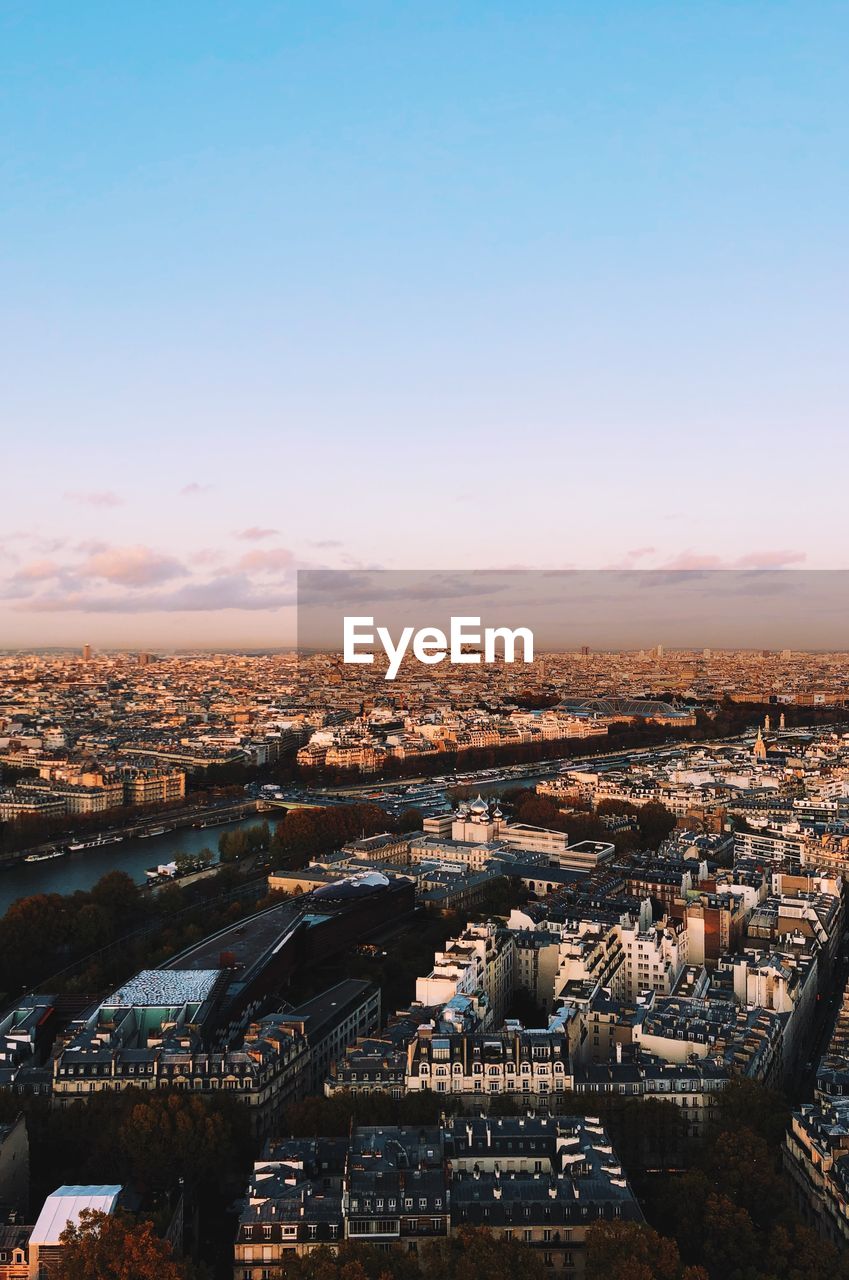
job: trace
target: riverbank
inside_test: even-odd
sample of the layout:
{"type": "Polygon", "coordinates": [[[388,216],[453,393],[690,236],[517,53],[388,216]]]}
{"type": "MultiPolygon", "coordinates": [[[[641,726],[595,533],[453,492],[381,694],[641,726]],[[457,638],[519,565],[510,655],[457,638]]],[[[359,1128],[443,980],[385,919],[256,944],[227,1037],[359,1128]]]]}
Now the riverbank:
{"type": "Polygon", "coordinates": [[[252,801],[248,815],[210,827],[196,827],[189,824],[163,834],[149,837],[129,836],[119,842],[82,850],[49,861],[28,863],[19,858],[0,877],[0,916],[15,900],[39,894],[67,894],[92,888],[101,877],[112,871],[124,871],[138,886],[146,883],[146,869],[176,860],[179,855],[196,856],[204,847],[212,850],[214,866],[218,864],[218,839],[223,832],[251,827],[261,820],[252,801]]]}
{"type": "Polygon", "coordinates": [[[227,800],[215,805],[192,805],[145,815],[141,813],[122,824],[107,825],[99,829],[84,833],[67,833],[4,855],[0,859],[0,872],[10,869],[23,862],[49,858],[58,853],[83,852],[103,846],[116,844],[126,839],[147,839],[187,828],[207,829],[222,826],[260,811],[261,803],[254,799],[241,799],[237,801],[227,800]]]}

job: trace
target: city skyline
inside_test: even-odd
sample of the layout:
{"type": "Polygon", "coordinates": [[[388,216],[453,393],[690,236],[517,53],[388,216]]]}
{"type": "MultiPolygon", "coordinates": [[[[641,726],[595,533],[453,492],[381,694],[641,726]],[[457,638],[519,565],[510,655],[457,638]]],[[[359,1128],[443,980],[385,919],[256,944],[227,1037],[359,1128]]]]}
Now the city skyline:
{"type": "Polygon", "coordinates": [[[179,13],[120,13],[96,3],[73,15],[55,4],[3,14],[0,65],[12,91],[3,107],[4,231],[4,505],[0,531],[0,625],[5,644],[277,644],[288,624],[296,568],[596,568],[845,567],[841,494],[846,373],[842,352],[845,176],[836,161],[847,116],[839,52],[846,12],[824,3],[815,23],[795,7],[608,5],[604,14],[544,3],[520,14],[507,5],[430,8],[427,18],[389,6],[326,5],[320,22],[307,6],[182,6],[179,13]]]}

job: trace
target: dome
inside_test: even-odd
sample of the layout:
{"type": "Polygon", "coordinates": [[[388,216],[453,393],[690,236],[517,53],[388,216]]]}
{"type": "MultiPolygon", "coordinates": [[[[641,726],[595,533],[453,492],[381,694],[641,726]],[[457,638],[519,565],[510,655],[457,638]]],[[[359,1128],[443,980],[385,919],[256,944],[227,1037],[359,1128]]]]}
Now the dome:
{"type": "Polygon", "coordinates": [[[487,803],[480,794],[470,806],[470,812],[474,814],[488,814],[489,808],[487,803]]]}

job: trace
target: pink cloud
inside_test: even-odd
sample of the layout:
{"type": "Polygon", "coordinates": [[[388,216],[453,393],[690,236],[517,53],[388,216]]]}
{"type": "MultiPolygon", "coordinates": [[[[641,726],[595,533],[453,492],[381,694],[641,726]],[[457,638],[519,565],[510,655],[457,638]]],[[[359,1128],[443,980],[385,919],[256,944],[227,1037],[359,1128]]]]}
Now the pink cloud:
{"type": "Polygon", "coordinates": [[[264,572],[275,572],[292,568],[296,562],[292,551],[282,548],[265,550],[255,550],[247,553],[239,559],[237,567],[241,570],[264,572]]]}
{"type": "Polygon", "coordinates": [[[793,550],[770,550],[749,552],[733,559],[727,559],[715,554],[701,554],[688,549],[660,566],[666,570],[713,570],[778,569],[804,562],[807,558],[804,552],[793,550]]]}
{"type": "Polygon", "coordinates": [[[112,583],[130,587],[148,586],[185,575],[186,570],[175,558],[163,555],[147,547],[141,546],[111,548],[91,555],[76,571],[80,576],[104,580],[112,583]]]}
{"type": "Polygon", "coordinates": [[[680,553],[666,562],[661,567],[665,570],[701,570],[720,569],[724,567],[729,567],[718,555],[710,554],[701,554],[689,549],[680,553]]]}
{"type": "Polygon", "coordinates": [[[119,506],[123,504],[123,499],[113,491],[109,490],[99,491],[85,491],[71,490],[64,493],[65,499],[79,504],[102,508],[119,506]]]}
{"type": "Polygon", "coordinates": [[[15,575],[17,579],[31,581],[42,581],[57,577],[61,574],[61,567],[51,560],[41,560],[32,562],[21,567],[15,575]]]}
{"type": "Polygon", "coordinates": [[[294,589],[258,590],[244,574],[228,574],[202,582],[190,582],[168,591],[128,592],[112,595],[75,590],[44,595],[16,604],[15,610],[39,613],[66,612],[133,614],[155,612],[215,612],[230,609],[256,611],[274,610],[297,602],[294,589]]]}
{"type": "Polygon", "coordinates": [[[242,540],[255,541],[278,535],[279,531],[275,529],[253,526],[233,533],[235,537],[242,540]]]}
{"type": "Polygon", "coordinates": [[[213,548],[202,548],[190,554],[187,558],[190,563],[203,566],[216,564],[221,562],[223,555],[220,550],[213,548]]]}
{"type": "Polygon", "coordinates": [[[210,491],[212,486],[208,484],[203,484],[196,482],[190,482],[182,487],[179,492],[180,496],[187,497],[198,496],[210,491]]]}
{"type": "Polygon", "coordinates": [[[737,568],[753,568],[757,569],[782,568],[792,564],[799,564],[805,562],[807,557],[805,552],[791,550],[768,550],[764,551],[750,552],[739,558],[733,565],[737,568]]]}

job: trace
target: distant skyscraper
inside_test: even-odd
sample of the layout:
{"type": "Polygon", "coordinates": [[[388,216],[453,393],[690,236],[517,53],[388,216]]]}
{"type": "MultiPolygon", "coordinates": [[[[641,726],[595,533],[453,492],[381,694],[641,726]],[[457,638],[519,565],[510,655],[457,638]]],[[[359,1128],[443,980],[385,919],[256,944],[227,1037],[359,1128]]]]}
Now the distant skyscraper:
{"type": "Polygon", "coordinates": [[[656,647],[656,657],[659,659],[664,656],[664,649],[662,644],[658,644],[656,647]]]}
{"type": "Polygon", "coordinates": [[[91,645],[87,643],[82,647],[82,657],[84,661],[88,662],[91,658],[92,654],[91,645]]]}
{"type": "Polygon", "coordinates": [[[711,648],[703,648],[703,659],[710,659],[712,655],[711,648]]]}
{"type": "Polygon", "coordinates": [[[590,653],[590,648],[586,645],[582,645],[580,651],[582,656],[587,657],[590,653]]]}

